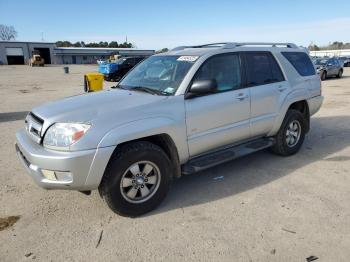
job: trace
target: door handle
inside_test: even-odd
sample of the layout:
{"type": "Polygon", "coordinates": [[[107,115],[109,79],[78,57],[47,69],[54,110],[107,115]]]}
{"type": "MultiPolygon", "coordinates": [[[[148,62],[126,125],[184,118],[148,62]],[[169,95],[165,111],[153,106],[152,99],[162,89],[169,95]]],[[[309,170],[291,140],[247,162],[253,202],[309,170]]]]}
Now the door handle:
{"type": "Polygon", "coordinates": [[[281,92],[285,91],[287,88],[284,86],[280,85],[279,87],[278,85],[278,90],[281,92]]]}
{"type": "Polygon", "coordinates": [[[248,98],[248,95],[243,93],[240,93],[236,96],[236,100],[237,99],[241,101],[248,98]]]}

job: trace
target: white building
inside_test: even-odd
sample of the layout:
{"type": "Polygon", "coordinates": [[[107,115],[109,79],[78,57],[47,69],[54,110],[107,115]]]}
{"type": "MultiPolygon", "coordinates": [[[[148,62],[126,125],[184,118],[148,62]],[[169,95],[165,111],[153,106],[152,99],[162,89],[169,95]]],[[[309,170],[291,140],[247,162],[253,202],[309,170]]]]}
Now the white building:
{"type": "Polygon", "coordinates": [[[347,56],[345,57],[350,57],[350,49],[344,49],[340,50],[328,50],[314,51],[310,51],[309,54],[311,56],[323,57],[326,56],[331,57],[335,56],[338,57],[342,57],[347,56]]]}

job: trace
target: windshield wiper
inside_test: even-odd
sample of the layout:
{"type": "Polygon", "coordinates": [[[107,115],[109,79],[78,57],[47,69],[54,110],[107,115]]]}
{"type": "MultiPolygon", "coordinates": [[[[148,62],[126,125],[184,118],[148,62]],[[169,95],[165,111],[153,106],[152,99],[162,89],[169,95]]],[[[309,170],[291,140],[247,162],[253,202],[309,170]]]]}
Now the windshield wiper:
{"type": "Polygon", "coordinates": [[[140,86],[134,86],[128,89],[130,90],[141,91],[149,93],[155,95],[153,94],[160,95],[164,95],[164,93],[159,90],[146,87],[140,86]]]}
{"type": "Polygon", "coordinates": [[[114,89],[115,88],[123,89],[124,90],[129,90],[123,86],[118,84],[118,85],[110,87],[114,89]]]}

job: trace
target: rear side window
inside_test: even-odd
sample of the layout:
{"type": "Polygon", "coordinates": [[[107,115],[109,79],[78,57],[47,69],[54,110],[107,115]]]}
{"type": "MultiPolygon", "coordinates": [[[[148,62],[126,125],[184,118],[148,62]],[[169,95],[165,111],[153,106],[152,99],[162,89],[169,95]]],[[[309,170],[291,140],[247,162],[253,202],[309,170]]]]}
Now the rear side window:
{"type": "Polygon", "coordinates": [[[257,52],[259,53],[252,52],[248,52],[250,53],[245,53],[246,69],[247,85],[250,86],[263,85],[271,83],[279,82],[284,81],[284,77],[279,66],[274,58],[270,53],[266,52],[257,52]]]}
{"type": "Polygon", "coordinates": [[[291,63],[298,73],[302,76],[308,76],[315,75],[315,70],[313,65],[309,57],[306,53],[302,52],[282,52],[282,55],[291,63]]]}

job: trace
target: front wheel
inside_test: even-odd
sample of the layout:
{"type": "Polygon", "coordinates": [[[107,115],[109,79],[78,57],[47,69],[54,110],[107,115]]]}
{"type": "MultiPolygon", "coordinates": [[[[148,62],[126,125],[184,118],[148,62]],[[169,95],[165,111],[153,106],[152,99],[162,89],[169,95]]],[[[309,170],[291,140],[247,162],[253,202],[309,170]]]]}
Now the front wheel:
{"type": "Polygon", "coordinates": [[[271,148],[273,152],[279,155],[285,156],[289,156],[294,154],[298,152],[303,143],[305,136],[307,123],[305,118],[302,113],[296,110],[288,110],[284,120],[280,128],[280,129],[275,137],[276,141],[275,145],[271,148]]]}
{"type": "Polygon", "coordinates": [[[327,76],[326,70],[325,72],[324,70],[321,74],[321,81],[322,81],[326,80],[327,76]]]}
{"type": "Polygon", "coordinates": [[[162,202],[170,188],[173,176],[170,161],[168,157],[161,148],[151,143],[150,142],[133,142],[120,148],[115,155],[110,161],[107,168],[99,188],[100,193],[108,205],[114,212],[124,216],[135,217],[148,212],[154,209],[162,202]]]}

